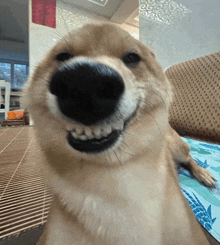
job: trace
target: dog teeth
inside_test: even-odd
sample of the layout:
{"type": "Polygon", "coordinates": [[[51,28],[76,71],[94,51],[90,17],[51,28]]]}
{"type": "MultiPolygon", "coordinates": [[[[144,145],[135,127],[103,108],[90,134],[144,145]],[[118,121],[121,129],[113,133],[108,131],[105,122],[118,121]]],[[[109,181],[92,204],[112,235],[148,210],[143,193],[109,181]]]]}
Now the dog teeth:
{"type": "Polygon", "coordinates": [[[84,131],[86,136],[88,139],[92,139],[94,137],[92,133],[92,130],[88,129],[84,129],[86,130],[84,131]]]}
{"type": "Polygon", "coordinates": [[[107,127],[103,129],[103,131],[102,135],[105,136],[109,135],[112,131],[112,128],[109,124],[107,127]]]}
{"type": "Polygon", "coordinates": [[[85,135],[80,135],[79,138],[81,140],[87,140],[87,136],[85,135]]]}
{"type": "Polygon", "coordinates": [[[71,131],[71,135],[75,138],[78,139],[79,137],[76,133],[76,132],[71,131]]]}
{"type": "MultiPolygon", "coordinates": [[[[113,130],[122,130],[124,124],[122,123],[118,123],[114,125],[113,126],[107,125],[100,127],[83,127],[77,126],[68,131],[71,131],[73,138],[82,140],[83,141],[93,139],[99,139],[103,137],[107,137],[108,135],[112,133],[113,130]]],[[[69,129],[69,127],[67,128],[69,129]]]]}
{"type": "Polygon", "coordinates": [[[114,125],[114,129],[118,130],[122,130],[123,128],[123,124],[121,123],[117,123],[119,124],[114,125]]]}
{"type": "Polygon", "coordinates": [[[78,135],[81,135],[83,131],[84,130],[80,127],[76,127],[75,130],[78,135]]]}
{"type": "Polygon", "coordinates": [[[102,137],[101,133],[101,129],[99,128],[97,128],[94,132],[95,138],[100,139],[102,137]]]}

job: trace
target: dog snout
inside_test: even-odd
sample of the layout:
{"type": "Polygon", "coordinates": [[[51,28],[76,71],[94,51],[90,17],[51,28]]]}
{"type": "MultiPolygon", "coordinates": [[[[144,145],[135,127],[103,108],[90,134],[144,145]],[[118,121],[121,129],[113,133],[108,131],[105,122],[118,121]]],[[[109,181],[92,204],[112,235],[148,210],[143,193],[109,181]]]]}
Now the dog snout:
{"type": "Polygon", "coordinates": [[[124,83],[122,77],[112,68],[106,65],[94,62],[79,62],[65,65],[54,74],[50,83],[50,92],[57,96],[58,105],[62,113],[66,116],[76,121],[88,126],[96,123],[100,121],[114,113],[117,107],[117,105],[125,89],[124,83]]]}

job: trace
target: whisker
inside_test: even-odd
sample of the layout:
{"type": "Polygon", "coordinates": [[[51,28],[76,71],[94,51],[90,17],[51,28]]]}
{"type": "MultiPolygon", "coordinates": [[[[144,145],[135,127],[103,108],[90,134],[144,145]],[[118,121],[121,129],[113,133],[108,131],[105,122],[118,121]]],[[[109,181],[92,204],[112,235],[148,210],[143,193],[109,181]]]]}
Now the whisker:
{"type": "Polygon", "coordinates": [[[123,165],[116,153],[115,150],[113,152],[116,157],[118,160],[118,162],[121,163],[119,164],[123,166],[123,165]]]}
{"type": "Polygon", "coordinates": [[[156,123],[161,134],[162,136],[162,133],[159,125],[157,121],[147,110],[140,107],[140,109],[149,115],[155,122],[156,123]]]}
{"type": "MultiPolygon", "coordinates": [[[[59,32],[56,30],[56,32],[58,35],[60,39],[64,39],[64,42],[65,40],[68,45],[69,43],[69,42],[66,37],[67,35],[66,34],[64,35],[59,32]]],[[[67,33],[68,35],[70,31],[68,31],[67,33]]],[[[65,22],[64,22],[65,24],[67,23],[65,22]]]]}
{"type": "Polygon", "coordinates": [[[146,106],[147,104],[147,107],[151,108],[155,105],[149,101],[148,101],[145,99],[141,99],[141,103],[142,101],[146,106]]]}
{"type": "MultiPolygon", "coordinates": [[[[166,109],[167,109],[167,105],[159,92],[155,90],[150,87],[149,87],[142,85],[138,85],[137,87],[138,89],[146,91],[146,90],[150,92],[151,93],[153,93],[156,97],[162,101],[166,109]]],[[[169,103],[171,101],[170,98],[169,93],[168,95],[168,91],[165,90],[166,93],[169,99],[169,103]]]]}
{"type": "Polygon", "coordinates": [[[126,154],[130,155],[131,156],[135,156],[137,154],[132,154],[125,151],[120,148],[122,147],[118,147],[118,151],[119,150],[125,153],[126,154]]]}

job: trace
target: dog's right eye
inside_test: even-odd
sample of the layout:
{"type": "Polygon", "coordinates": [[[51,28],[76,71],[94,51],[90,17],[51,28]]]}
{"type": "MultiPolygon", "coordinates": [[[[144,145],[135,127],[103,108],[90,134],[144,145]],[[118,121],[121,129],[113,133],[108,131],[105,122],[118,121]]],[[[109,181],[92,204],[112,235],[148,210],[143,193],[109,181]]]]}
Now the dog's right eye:
{"type": "Polygon", "coordinates": [[[67,52],[63,52],[61,53],[56,56],[56,60],[60,62],[66,61],[67,60],[73,57],[73,55],[67,52]]]}

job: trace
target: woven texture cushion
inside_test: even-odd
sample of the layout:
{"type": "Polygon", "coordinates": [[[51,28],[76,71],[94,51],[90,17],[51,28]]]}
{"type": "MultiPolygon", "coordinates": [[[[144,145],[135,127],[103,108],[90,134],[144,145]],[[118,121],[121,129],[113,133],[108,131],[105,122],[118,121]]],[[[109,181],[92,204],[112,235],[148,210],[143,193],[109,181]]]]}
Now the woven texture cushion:
{"type": "Polygon", "coordinates": [[[172,85],[174,94],[173,103],[170,110],[170,123],[173,128],[183,136],[187,136],[202,140],[208,141],[219,144],[220,142],[220,53],[215,53],[200,58],[194,59],[174,65],[168,68],[165,73],[172,85]]]}

